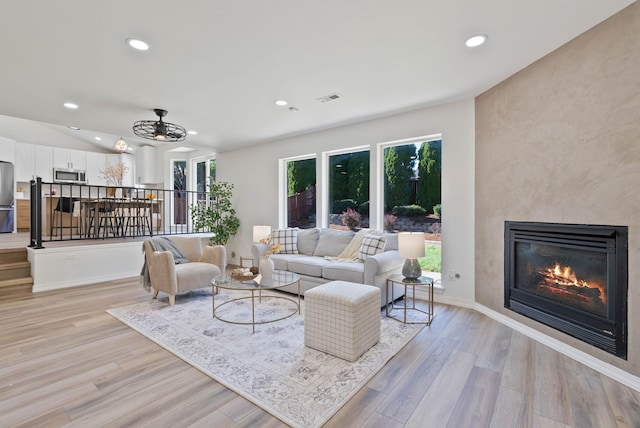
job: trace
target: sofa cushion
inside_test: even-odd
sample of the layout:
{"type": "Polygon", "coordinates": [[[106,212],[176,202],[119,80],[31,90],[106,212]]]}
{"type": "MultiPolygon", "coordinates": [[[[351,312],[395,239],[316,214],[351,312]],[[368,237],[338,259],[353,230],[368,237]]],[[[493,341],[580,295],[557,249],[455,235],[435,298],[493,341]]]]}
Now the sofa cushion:
{"type": "Polygon", "coordinates": [[[318,243],[314,252],[314,256],[319,256],[323,257],[328,256],[334,257],[338,256],[351,241],[355,234],[354,232],[337,230],[326,228],[321,229],[318,243]]]}
{"type": "Polygon", "coordinates": [[[366,235],[363,239],[360,248],[358,252],[358,259],[364,261],[369,257],[381,253],[385,247],[386,239],[384,236],[366,235]]]}
{"type": "Polygon", "coordinates": [[[364,281],[364,263],[360,262],[334,262],[323,267],[322,272],[322,277],[331,280],[339,280],[358,283],[362,284],[364,281]]]}
{"type": "Polygon", "coordinates": [[[386,237],[386,242],[385,244],[384,251],[397,250],[398,250],[398,234],[396,233],[383,233],[382,236],[386,237]]]}
{"type": "Polygon", "coordinates": [[[306,255],[311,256],[313,255],[318,242],[319,236],[319,230],[316,228],[311,228],[309,229],[299,229],[297,239],[298,253],[306,255]]]}
{"type": "Polygon", "coordinates": [[[298,229],[296,228],[289,228],[285,229],[281,229],[272,231],[273,244],[280,244],[280,253],[285,254],[298,254],[298,249],[297,245],[298,229]]]}
{"type": "Polygon", "coordinates": [[[293,258],[288,261],[288,270],[295,273],[309,276],[322,277],[323,268],[327,265],[331,264],[332,262],[326,259],[320,257],[306,256],[304,257],[293,258]]]}
{"type": "Polygon", "coordinates": [[[273,254],[269,256],[274,263],[274,268],[277,270],[289,270],[288,265],[289,261],[298,258],[303,257],[307,257],[299,254],[282,254],[276,253],[278,254],[273,254]]]}

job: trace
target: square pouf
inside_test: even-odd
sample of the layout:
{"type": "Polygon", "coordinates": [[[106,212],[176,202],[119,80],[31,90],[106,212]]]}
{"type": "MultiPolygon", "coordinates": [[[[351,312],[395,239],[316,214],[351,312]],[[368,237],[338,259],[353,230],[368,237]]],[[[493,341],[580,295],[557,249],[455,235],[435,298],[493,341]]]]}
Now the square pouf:
{"type": "Polygon", "coordinates": [[[366,351],[378,342],[380,338],[380,289],[372,286],[342,281],[334,281],[313,288],[307,291],[304,296],[305,303],[304,320],[304,345],[349,361],[355,361],[366,351]]]}

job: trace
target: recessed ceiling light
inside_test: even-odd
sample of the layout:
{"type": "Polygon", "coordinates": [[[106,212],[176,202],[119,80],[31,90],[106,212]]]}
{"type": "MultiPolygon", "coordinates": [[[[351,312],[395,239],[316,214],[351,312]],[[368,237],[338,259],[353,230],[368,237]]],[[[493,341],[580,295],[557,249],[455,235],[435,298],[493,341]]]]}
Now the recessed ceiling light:
{"type": "Polygon", "coordinates": [[[65,108],[72,109],[77,109],[78,107],[78,105],[74,103],[70,102],[66,102],[63,104],[65,108]]]}
{"type": "Polygon", "coordinates": [[[279,106],[285,106],[289,103],[287,101],[283,100],[278,100],[274,101],[275,104],[279,106]]]}
{"type": "Polygon", "coordinates": [[[193,135],[197,135],[198,133],[197,131],[191,130],[187,132],[189,133],[187,134],[193,135]]]}
{"type": "Polygon", "coordinates": [[[93,138],[97,141],[102,141],[101,137],[96,136],[96,137],[93,138]]]}
{"type": "Polygon", "coordinates": [[[150,48],[149,44],[141,40],[132,38],[130,38],[126,40],[126,41],[128,45],[137,50],[144,51],[148,50],[150,48]]]}
{"type": "Polygon", "coordinates": [[[80,128],[75,126],[66,126],[70,129],[75,130],[80,130],[80,128]]]}
{"type": "Polygon", "coordinates": [[[476,47],[482,45],[488,38],[489,37],[483,34],[479,34],[481,35],[475,35],[471,37],[466,40],[465,45],[468,47],[476,47]]]}

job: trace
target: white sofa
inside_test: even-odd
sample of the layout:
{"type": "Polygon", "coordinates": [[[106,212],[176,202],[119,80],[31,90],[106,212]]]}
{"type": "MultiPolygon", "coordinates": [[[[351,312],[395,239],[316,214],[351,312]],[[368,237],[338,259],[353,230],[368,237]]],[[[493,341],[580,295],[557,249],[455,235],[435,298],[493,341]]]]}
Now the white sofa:
{"type": "MultiPolygon", "coordinates": [[[[311,229],[286,229],[273,232],[274,243],[281,243],[281,252],[268,256],[274,261],[275,269],[291,271],[298,274],[301,279],[301,293],[321,284],[336,280],[371,285],[381,289],[381,308],[385,303],[385,290],[387,279],[392,274],[400,273],[405,259],[399,255],[397,234],[363,230],[359,232],[357,238],[355,232],[324,228],[313,228],[311,229]],[[367,236],[381,236],[385,242],[382,251],[374,255],[367,255],[365,259],[347,260],[339,257],[361,239],[367,236]],[[284,233],[288,234],[288,242],[296,248],[285,248],[281,238],[284,233]],[[291,240],[292,230],[295,237],[291,240]]],[[[257,266],[267,247],[262,244],[253,244],[252,249],[253,265],[257,266]]],[[[394,289],[394,297],[398,298],[404,296],[403,287],[396,285],[394,289]]],[[[291,285],[281,290],[293,293],[297,293],[297,286],[291,285]]],[[[389,301],[392,296],[389,291],[389,301]]]]}

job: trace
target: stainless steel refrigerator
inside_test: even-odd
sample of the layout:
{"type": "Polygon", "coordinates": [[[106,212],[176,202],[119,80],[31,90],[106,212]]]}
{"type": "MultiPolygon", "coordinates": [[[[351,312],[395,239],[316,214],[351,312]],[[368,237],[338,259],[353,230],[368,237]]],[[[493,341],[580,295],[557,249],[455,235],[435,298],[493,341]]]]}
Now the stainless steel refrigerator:
{"type": "Polygon", "coordinates": [[[14,167],[11,163],[0,161],[0,233],[12,233],[14,229],[14,207],[15,203],[14,184],[14,167]]]}

